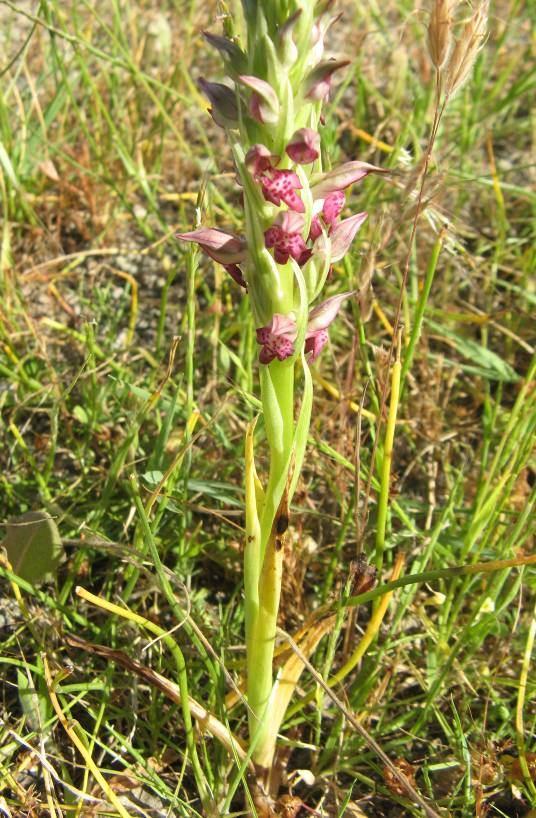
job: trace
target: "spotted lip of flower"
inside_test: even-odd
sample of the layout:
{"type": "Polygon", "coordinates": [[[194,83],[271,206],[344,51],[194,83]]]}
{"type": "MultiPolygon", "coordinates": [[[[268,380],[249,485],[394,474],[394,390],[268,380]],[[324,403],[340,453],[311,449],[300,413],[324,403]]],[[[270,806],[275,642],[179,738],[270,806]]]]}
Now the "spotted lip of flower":
{"type": "Polygon", "coordinates": [[[323,231],[320,214],[329,234],[338,222],[340,214],[344,207],[346,199],[343,191],[337,190],[328,195],[324,200],[320,199],[315,201],[313,207],[313,213],[310,226],[309,239],[314,242],[321,236],[323,231]]]}
{"type": "Polygon", "coordinates": [[[272,226],[265,231],[265,243],[267,248],[274,248],[274,257],[277,263],[286,264],[290,256],[301,265],[305,263],[311,255],[311,251],[307,247],[301,233],[304,225],[304,218],[299,214],[291,212],[280,213],[272,226]]]}
{"type": "Polygon", "coordinates": [[[277,206],[283,202],[292,210],[298,213],[305,213],[305,205],[296,191],[302,188],[299,178],[295,172],[284,168],[280,170],[271,168],[259,178],[263,195],[266,200],[277,206]]]}
{"type": "Polygon", "coordinates": [[[337,190],[328,195],[324,200],[322,210],[322,214],[325,221],[329,226],[335,224],[344,207],[346,199],[343,190],[337,190]]]}
{"type": "Polygon", "coordinates": [[[275,312],[269,324],[256,330],[256,334],[257,342],[262,345],[259,357],[260,363],[267,364],[276,359],[282,361],[294,354],[294,344],[297,334],[297,328],[295,320],[290,316],[289,317],[275,312]]]}
{"type": "Polygon", "coordinates": [[[313,362],[317,359],[329,338],[327,330],[321,330],[306,337],[304,348],[305,354],[310,354],[310,361],[313,362]]]}
{"type": "Polygon", "coordinates": [[[271,203],[279,207],[283,201],[294,212],[301,213],[305,212],[305,207],[300,197],[296,192],[302,188],[300,180],[296,173],[288,169],[277,169],[276,166],[280,160],[279,156],[272,154],[264,144],[254,144],[248,151],[245,158],[245,163],[255,180],[260,184],[264,198],[271,203]]]}

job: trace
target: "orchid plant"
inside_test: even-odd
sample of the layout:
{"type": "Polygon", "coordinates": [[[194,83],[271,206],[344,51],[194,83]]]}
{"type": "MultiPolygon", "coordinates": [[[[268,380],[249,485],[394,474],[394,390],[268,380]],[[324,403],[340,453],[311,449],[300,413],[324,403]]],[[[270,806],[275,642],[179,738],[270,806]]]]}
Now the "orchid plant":
{"type": "Polygon", "coordinates": [[[206,40],[221,53],[229,82],[199,81],[199,86],[210,102],[212,119],[227,132],[244,201],[243,235],[235,235],[209,225],[178,235],[179,240],[196,243],[210,258],[219,263],[249,296],[259,350],[259,370],[263,423],[270,454],[268,479],[263,486],[254,466],[253,423],[247,429],[245,459],[246,528],[244,560],[247,682],[251,756],[261,776],[268,780],[274,757],[276,739],[289,698],[280,672],[274,682],[273,663],[285,539],[288,534],[290,505],[303,463],[310,420],[313,392],[310,364],[317,359],[328,341],[328,330],[342,306],[354,293],[344,292],[322,300],[322,293],[332,265],[342,260],[368,215],[363,211],[343,218],[348,188],[382,169],[361,161],[350,161],[324,172],[321,147],[322,105],[328,96],[334,76],[348,63],[324,57],[324,36],[335,20],[329,0],[242,0],[247,35],[244,49],[236,37],[205,33],[206,40]]]}

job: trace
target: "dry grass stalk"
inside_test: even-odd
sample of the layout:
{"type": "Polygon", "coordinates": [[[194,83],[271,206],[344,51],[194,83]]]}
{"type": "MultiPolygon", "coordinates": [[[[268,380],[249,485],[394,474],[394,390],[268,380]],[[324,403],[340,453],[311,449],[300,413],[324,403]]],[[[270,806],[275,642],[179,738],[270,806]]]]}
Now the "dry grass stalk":
{"type": "Polygon", "coordinates": [[[444,64],[450,51],[452,18],[451,12],[454,4],[453,0],[434,0],[432,8],[428,30],[428,47],[431,59],[434,66],[439,71],[444,64]]]}
{"type": "Polygon", "coordinates": [[[457,41],[448,65],[447,72],[446,93],[448,97],[452,97],[462,86],[470,74],[479,51],[484,44],[487,30],[489,0],[484,0],[478,6],[463,31],[461,38],[457,41]]]}

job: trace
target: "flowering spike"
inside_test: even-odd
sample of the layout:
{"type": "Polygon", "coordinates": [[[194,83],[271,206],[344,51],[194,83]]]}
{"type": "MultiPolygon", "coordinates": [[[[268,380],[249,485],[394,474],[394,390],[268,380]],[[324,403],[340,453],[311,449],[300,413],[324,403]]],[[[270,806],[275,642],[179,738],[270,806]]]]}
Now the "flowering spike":
{"type": "Polygon", "coordinates": [[[267,147],[261,144],[254,144],[248,151],[245,157],[245,162],[246,166],[253,176],[257,176],[265,171],[273,169],[276,164],[280,161],[280,157],[271,153],[267,147]]]}
{"type": "Polygon", "coordinates": [[[262,345],[259,357],[261,363],[267,364],[276,358],[282,361],[294,354],[294,344],[297,334],[297,327],[294,318],[277,313],[273,315],[269,324],[256,330],[256,334],[257,342],[262,345]]]}
{"type": "Polygon", "coordinates": [[[331,87],[332,77],[335,72],[349,64],[349,60],[330,60],[320,63],[309,73],[305,79],[305,89],[304,96],[309,99],[316,101],[321,101],[328,95],[331,87]]]}
{"type": "Polygon", "coordinates": [[[433,63],[437,70],[441,69],[446,60],[450,50],[451,40],[452,16],[452,10],[453,4],[452,0],[435,0],[432,5],[428,30],[428,50],[433,63]]]}
{"type": "Polygon", "coordinates": [[[318,157],[320,153],[320,137],[318,133],[310,128],[302,128],[295,132],[289,143],[286,147],[286,152],[292,161],[298,164],[308,164],[315,161],[318,157]]]}
{"type": "MultiPolygon", "coordinates": [[[[347,187],[378,167],[350,162],[329,174],[321,174],[324,148],[317,132],[325,123],[321,104],[346,61],[328,60],[324,51],[325,34],[333,20],[335,0],[242,0],[244,40],[234,37],[235,25],[231,15],[223,14],[224,38],[209,34],[205,37],[222,55],[228,72],[223,85],[201,81],[200,85],[210,100],[216,121],[230,131],[230,148],[241,187],[245,239],[208,227],[179,235],[182,240],[196,242],[204,252],[221,263],[239,285],[248,287],[256,327],[267,473],[266,492],[260,488],[253,462],[253,425],[249,424],[246,448],[245,603],[247,701],[251,744],[248,755],[257,770],[269,770],[273,766],[277,739],[287,703],[274,697],[274,652],[285,536],[289,512],[305,457],[313,400],[313,387],[307,363],[317,358],[328,341],[329,328],[348,293],[319,302],[333,262],[342,258],[367,214],[357,214],[341,221],[347,187]]],[[[453,77],[457,62],[450,61],[443,80],[453,77]]],[[[485,5],[491,0],[474,0],[485,5]]]]}
{"type": "Polygon", "coordinates": [[[238,122],[238,108],[234,91],[227,86],[221,83],[208,82],[203,78],[199,78],[198,83],[199,87],[212,105],[210,112],[215,122],[222,127],[227,128],[237,127],[238,122]]]}
{"type": "Polygon", "coordinates": [[[203,251],[213,259],[225,266],[238,264],[246,259],[246,245],[244,240],[222,230],[215,228],[200,228],[186,233],[176,234],[176,238],[184,241],[197,243],[203,251]]]}
{"type": "Polygon", "coordinates": [[[367,217],[367,212],[362,212],[334,224],[330,232],[331,250],[330,262],[334,263],[342,259],[346,254],[355,236],[367,217]]]}
{"type": "Polygon", "coordinates": [[[263,124],[274,124],[278,122],[279,116],[279,101],[276,93],[269,83],[257,77],[249,75],[240,75],[238,79],[241,83],[250,88],[253,92],[250,104],[250,113],[256,120],[263,124]]]}
{"type": "Polygon", "coordinates": [[[287,169],[280,170],[274,169],[270,172],[265,174],[260,177],[263,195],[266,200],[278,206],[283,202],[292,210],[298,213],[305,213],[305,206],[296,191],[302,188],[300,180],[296,173],[287,169]]]}
{"type": "Polygon", "coordinates": [[[386,170],[366,162],[356,161],[351,161],[341,165],[338,167],[319,177],[313,182],[312,191],[314,199],[321,199],[325,198],[330,194],[336,191],[341,191],[358,182],[370,173],[374,172],[379,173],[386,173],[386,170]]]}

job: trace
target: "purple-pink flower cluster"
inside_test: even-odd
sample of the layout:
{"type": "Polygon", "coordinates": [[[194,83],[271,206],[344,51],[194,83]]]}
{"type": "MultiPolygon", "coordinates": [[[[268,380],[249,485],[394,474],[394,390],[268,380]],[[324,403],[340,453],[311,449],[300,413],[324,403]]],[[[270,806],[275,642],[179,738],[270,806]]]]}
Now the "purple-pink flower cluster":
{"type": "MultiPolygon", "coordinates": [[[[264,144],[256,143],[246,152],[245,165],[265,201],[280,209],[273,221],[264,231],[265,247],[271,251],[277,264],[286,265],[291,259],[303,268],[314,257],[330,265],[343,258],[367,215],[364,211],[341,220],[346,201],[345,190],[372,172],[383,172],[380,168],[365,162],[349,161],[329,172],[311,178],[310,189],[312,208],[309,214],[300,192],[303,188],[296,166],[313,164],[320,157],[320,136],[314,129],[305,127],[296,131],[285,147],[285,159],[273,153],[264,144]]],[[[179,239],[197,243],[204,252],[222,265],[239,285],[247,289],[247,282],[241,266],[249,257],[245,239],[214,228],[201,228],[188,233],[178,234],[179,239]]],[[[257,341],[261,345],[260,362],[266,365],[275,359],[282,361],[294,355],[297,330],[294,316],[275,313],[268,325],[257,329],[257,341]]],[[[328,299],[310,311],[304,347],[311,360],[315,360],[328,340],[327,329],[336,316],[342,302],[350,293],[328,299]]],[[[250,91],[249,114],[263,125],[277,120],[279,109],[278,96],[267,82],[243,73],[237,80],[250,91]]],[[[203,81],[201,86],[213,105],[213,116],[224,125],[237,114],[236,100],[227,86],[203,81]]],[[[311,86],[305,96],[319,101],[327,94],[333,73],[346,63],[329,62],[319,64],[310,77],[311,86]]]]}
{"type": "MultiPolygon", "coordinates": [[[[261,363],[269,363],[276,358],[281,361],[294,354],[294,342],[297,336],[297,327],[294,317],[275,313],[269,324],[256,330],[257,341],[261,346],[260,358],[261,363]]],[[[343,301],[354,293],[346,292],[327,299],[327,300],[310,311],[305,337],[304,352],[310,355],[310,360],[314,361],[319,355],[328,340],[327,329],[337,315],[343,301]]]]}

